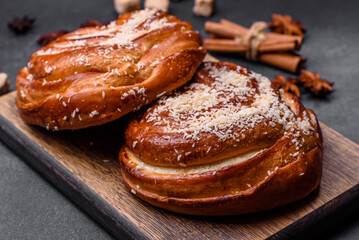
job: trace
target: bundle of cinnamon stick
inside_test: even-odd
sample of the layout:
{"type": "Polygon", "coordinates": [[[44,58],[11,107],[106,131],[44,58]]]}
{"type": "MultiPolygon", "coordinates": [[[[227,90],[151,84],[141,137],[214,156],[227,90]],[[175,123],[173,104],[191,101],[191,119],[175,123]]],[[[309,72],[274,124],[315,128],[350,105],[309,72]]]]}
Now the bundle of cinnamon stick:
{"type": "MultiPolygon", "coordinates": [[[[301,65],[307,58],[294,54],[294,50],[299,50],[303,40],[303,36],[289,35],[288,34],[272,33],[265,32],[265,39],[261,42],[256,50],[258,53],[258,58],[255,60],[295,73],[299,72],[301,65]]],[[[246,54],[250,47],[247,43],[240,43],[236,40],[246,37],[250,30],[247,28],[240,25],[224,19],[222,19],[219,23],[208,21],[205,24],[205,31],[211,34],[211,39],[204,39],[204,45],[209,51],[225,52],[238,53],[242,55],[246,54]]]]}

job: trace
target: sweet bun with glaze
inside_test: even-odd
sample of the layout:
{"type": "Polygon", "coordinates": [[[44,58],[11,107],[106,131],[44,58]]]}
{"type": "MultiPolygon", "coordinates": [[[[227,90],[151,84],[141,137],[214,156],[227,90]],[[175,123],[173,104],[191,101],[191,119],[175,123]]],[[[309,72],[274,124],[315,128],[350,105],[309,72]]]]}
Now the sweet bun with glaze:
{"type": "Polygon", "coordinates": [[[42,126],[52,130],[71,129],[78,129],[106,123],[119,118],[125,114],[153,101],[162,95],[175,89],[190,80],[205,56],[205,50],[201,47],[202,41],[200,35],[192,30],[191,24],[181,21],[177,18],[159,10],[143,10],[122,15],[115,21],[106,26],[82,28],[61,37],[35,52],[31,57],[26,68],[21,69],[17,76],[16,87],[18,92],[16,102],[21,117],[26,123],[42,126]]]}
{"type": "Polygon", "coordinates": [[[204,63],[197,72],[193,80],[181,88],[157,101],[145,111],[140,112],[129,122],[125,134],[125,143],[119,154],[123,181],[129,190],[139,198],[156,206],[175,212],[196,215],[233,215],[261,211],[277,207],[301,199],[318,187],[321,178],[322,160],[322,136],[316,116],[311,110],[305,109],[297,97],[289,93],[273,89],[268,79],[235,64],[224,62],[204,63]]]}

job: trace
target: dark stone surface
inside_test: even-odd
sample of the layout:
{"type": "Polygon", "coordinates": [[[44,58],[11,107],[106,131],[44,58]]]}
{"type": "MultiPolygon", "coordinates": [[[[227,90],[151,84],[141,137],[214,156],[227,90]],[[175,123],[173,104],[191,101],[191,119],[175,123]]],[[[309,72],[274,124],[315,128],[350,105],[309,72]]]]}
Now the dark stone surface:
{"type": "MultiPolygon", "coordinates": [[[[224,18],[238,22],[247,27],[254,21],[262,20],[269,21],[272,13],[290,14],[294,19],[299,19],[309,29],[300,53],[308,58],[306,69],[317,72],[324,78],[335,83],[335,92],[323,100],[314,98],[307,94],[303,95],[302,99],[305,106],[314,110],[320,120],[355,142],[359,144],[359,107],[359,78],[359,36],[357,24],[359,20],[359,2],[355,0],[349,1],[326,0],[316,1],[309,0],[299,1],[275,0],[277,1],[223,0],[218,2],[218,9],[213,17],[208,19],[215,21],[224,18]]],[[[111,239],[110,235],[76,206],[2,144],[0,144],[0,239],[111,239]]],[[[89,18],[105,21],[116,18],[112,0],[39,0],[35,1],[17,0],[8,1],[0,0],[0,72],[8,73],[11,84],[11,90],[15,90],[15,78],[19,69],[24,66],[31,55],[40,46],[35,42],[42,34],[62,29],[74,30],[89,18]],[[15,16],[21,17],[24,15],[37,18],[35,24],[30,31],[22,35],[15,34],[8,29],[7,24],[15,16]]],[[[322,231],[319,237],[323,239],[359,239],[359,222],[358,211],[351,211],[340,223],[334,219],[321,226],[322,231]]],[[[203,28],[206,19],[192,15],[192,0],[183,0],[178,2],[171,2],[170,13],[190,22],[206,38],[203,28]]],[[[220,59],[230,61],[245,66],[270,78],[279,74],[292,75],[259,63],[251,63],[234,55],[212,54],[220,59]]]]}

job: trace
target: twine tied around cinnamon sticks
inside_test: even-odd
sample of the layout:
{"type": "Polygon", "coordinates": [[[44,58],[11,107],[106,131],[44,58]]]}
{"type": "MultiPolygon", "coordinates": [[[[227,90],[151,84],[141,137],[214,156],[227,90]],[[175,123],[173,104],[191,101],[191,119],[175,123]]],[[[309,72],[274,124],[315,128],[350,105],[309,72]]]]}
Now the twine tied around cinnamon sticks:
{"type": "Polygon", "coordinates": [[[258,49],[261,43],[267,39],[266,35],[265,30],[267,27],[267,23],[266,23],[262,21],[258,21],[258,22],[253,23],[247,34],[245,36],[241,37],[238,36],[234,38],[235,42],[240,45],[245,43],[248,47],[245,56],[248,60],[255,61],[259,60],[258,59],[258,49]]]}
{"type": "Polygon", "coordinates": [[[224,19],[221,19],[219,23],[208,21],[205,24],[205,31],[211,34],[211,38],[204,40],[204,46],[208,51],[235,53],[242,55],[248,59],[264,63],[295,73],[299,72],[301,65],[307,58],[294,54],[294,50],[299,50],[304,37],[277,33],[264,32],[264,24],[255,25],[249,29],[238,24],[224,19]]]}

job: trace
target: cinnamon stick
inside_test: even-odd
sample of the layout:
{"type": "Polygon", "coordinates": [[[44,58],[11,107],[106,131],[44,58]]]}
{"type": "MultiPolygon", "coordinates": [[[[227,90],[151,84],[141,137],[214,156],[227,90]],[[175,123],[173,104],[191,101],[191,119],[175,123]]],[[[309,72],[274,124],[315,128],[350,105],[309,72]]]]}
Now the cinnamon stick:
{"type": "MultiPolygon", "coordinates": [[[[220,23],[219,23],[208,21],[205,24],[205,31],[209,33],[216,35],[214,36],[219,36],[227,38],[231,38],[242,37],[246,35],[248,32],[250,30],[238,24],[229,21],[224,19],[222,19],[220,23]]],[[[295,43],[295,49],[299,49],[303,38],[300,36],[294,36],[275,33],[266,33],[267,39],[268,40],[272,40],[281,41],[285,42],[292,41],[295,43]]]]}
{"type": "MultiPolygon", "coordinates": [[[[258,47],[259,54],[257,61],[265,63],[290,72],[297,73],[301,67],[301,64],[307,59],[304,57],[285,52],[292,52],[297,49],[300,48],[303,38],[302,36],[296,36],[274,33],[266,33],[266,38],[258,47]]],[[[248,44],[238,44],[234,38],[243,37],[247,35],[250,30],[238,24],[222,19],[219,23],[207,21],[205,24],[205,28],[206,32],[210,33],[212,37],[219,37],[220,39],[211,38],[204,40],[204,46],[209,50],[223,52],[233,52],[238,53],[243,56],[248,52],[249,48],[248,44]],[[222,39],[224,38],[231,38],[229,39],[222,39]]]]}
{"type": "Polygon", "coordinates": [[[302,65],[306,59],[305,57],[287,53],[264,53],[259,55],[259,61],[279,68],[293,73],[298,73],[302,65]]]}
{"type": "Polygon", "coordinates": [[[234,38],[226,37],[214,34],[210,34],[210,38],[215,39],[232,39],[234,38]]]}
{"type": "MultiPolygon", "coordinates": [[[[259,61],[290,72],[297,73],[301,67],[301,65],[306,59],[305,57],[284,53],[262,53],[264,54],[260,54],[258,61],[259,59],[259,61]]],[[[205,62],[209,61],[210,62],[217,62],[218,60],[211,55],[207,54],[204,60],[205,62]]]]}
{"type": "MultiPolygon", "coordinates": [[[[303,36],[296,36],[284,34],[276,33],[266,33],[267,38],[270,39],[274,39],[281,40],[285,41],[290,40],[296,41],[298,44],[298,46],[300,46],[303,40],[303,36]]],[[[248,32],[250,30],[238,24],[225,19],[221,19],[220,22],[223,26],[226,26],[233,29],[241,36],[242,36],[246,35],[248,32]]]]}
{"type": "Polygon", "coordinates": [[[232,31],[232,29],[223,26],[223,24],[209,21],[206,21],[205,24],[205,31],[212,34],[223,37],[228,38],[233,38],[243,36],[243,34],[241,34],[236,31],[232,31]]]}
{"type": "MultiPolygon", "coordinates": [[[[249,48],[247,44],[237,44],[235,40],[229,39],[205,39],[204,41],[204,45],[207,50],[223,52],[233,52],[242,53],[248,51],[248,47],[249,48]]],[[[296,46],[295,42],[292,41],[282,42],[275,40],[265,40],[259,45],[258,50],[260,52],[264,52],[287,51],[292,51],[294,50],[296,46]]]]}

